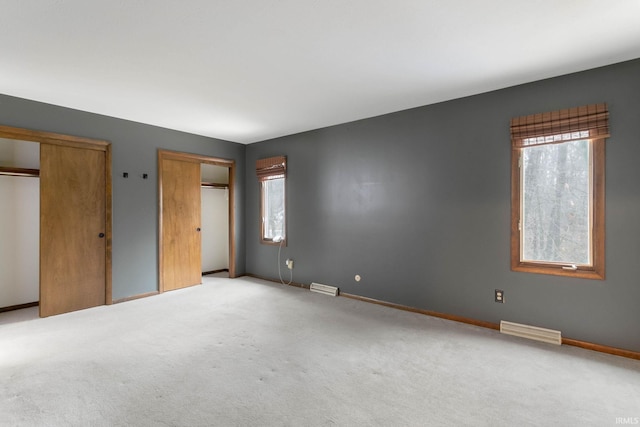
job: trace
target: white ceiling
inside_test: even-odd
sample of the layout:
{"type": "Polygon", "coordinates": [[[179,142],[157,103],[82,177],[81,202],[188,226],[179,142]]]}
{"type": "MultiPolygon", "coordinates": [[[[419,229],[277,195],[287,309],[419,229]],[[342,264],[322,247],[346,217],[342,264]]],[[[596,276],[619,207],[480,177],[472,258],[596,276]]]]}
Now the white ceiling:
{"type": "Polygon", "coordinates": [[[232,141],[249,143],[469,95],[640,57],[640,0],[168,0],[0,0],[0,93],[232,141]]]}

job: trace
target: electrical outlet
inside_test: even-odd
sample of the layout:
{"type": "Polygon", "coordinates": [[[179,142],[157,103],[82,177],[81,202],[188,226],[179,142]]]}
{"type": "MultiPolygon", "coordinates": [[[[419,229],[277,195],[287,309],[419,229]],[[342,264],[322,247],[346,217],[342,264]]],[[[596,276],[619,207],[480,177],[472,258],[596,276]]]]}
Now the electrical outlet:
{"type": "Polygon", "coordinates": [[[286,261],[286,265],[288,269],[292,270],[293,268],[294,263],[293,259],[287,259],[286,261]]]}
{"type": "Polygon", "coordinates": [[[504,303],[504,291],[502,290],[495,289],[495,302],[500,303],[504,303]]]}

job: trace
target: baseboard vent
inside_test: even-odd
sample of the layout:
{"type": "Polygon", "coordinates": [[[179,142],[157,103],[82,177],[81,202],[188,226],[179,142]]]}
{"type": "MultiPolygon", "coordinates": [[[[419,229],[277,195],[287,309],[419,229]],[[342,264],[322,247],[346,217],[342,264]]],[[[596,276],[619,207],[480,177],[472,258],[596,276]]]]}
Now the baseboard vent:
{"type": "Polygon", "coordinates": [[[527,325],[509,322],[505,321],[501,321],[500,326],[500,332],[505,334],[517,336],[548,343],[560,345],[562,343],[561,332],[559,331],[553,330],[527,325]]]}
{"type": "Polygon", "coordinates": [[[320,293],[331,296],[337,296],[339,291],[340,290],[336,287],[316,283],[315,282],[310,285],[310,290],[314,292],[320,293]]]}

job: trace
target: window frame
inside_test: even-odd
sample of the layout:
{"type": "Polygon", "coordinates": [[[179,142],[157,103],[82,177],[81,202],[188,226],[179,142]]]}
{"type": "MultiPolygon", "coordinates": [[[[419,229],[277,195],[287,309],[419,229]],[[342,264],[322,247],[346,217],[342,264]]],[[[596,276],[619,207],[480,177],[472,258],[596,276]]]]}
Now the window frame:
{"type": "MultiPolygon", "coordinates": [[[[525,261],[521,260],[522,250],[522,232],[520,228],[522,209],[522,185],[521,162],[522,151],[527,148],[521,145],[522,139],[513,138],[513,120],[512,123],[511,180],[511,271],[600,280],[605,280],[605,139],[608,135],[608,127],[606,132],[591,132],[596,137],[579,138],[589,140],[591,152],[590,172],[591,176],[591,191],[592,205],[590,214],[592,227],[590,235],[591,241],[591,266],[578,266],[565,263],[560,263],[525,261]]],[[[583,123],[581,129],[587,129],[583,123]]],[[[542,131],[539,135],[545,135],[542,131]]]]}
{"type": "Polygon", "coordinates": [[[259,182],[260,202],[260,244],[287,246],[287,182],[286,178],[287,160],[286,156],[276,156],[256,160],[256,174],[259,182]],[[275,241],[271,238],[265,237],[265,193],[266,187],[265,183],[275,179],[283,179],[283,209],[284,213],[283,224],[283,231],[284,235],[282,241],[275,241]]]}

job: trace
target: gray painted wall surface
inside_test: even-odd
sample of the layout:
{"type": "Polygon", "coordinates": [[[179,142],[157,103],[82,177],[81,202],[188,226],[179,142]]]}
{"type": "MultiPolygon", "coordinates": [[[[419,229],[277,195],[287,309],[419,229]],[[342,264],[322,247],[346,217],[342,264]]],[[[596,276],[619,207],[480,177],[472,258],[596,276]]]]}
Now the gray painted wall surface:
{"type": "Polygon", "coordinates": [[[113,203],[113,298],[118,299],[158,290],[158,216],[157,149],[165,149],[236,160],[236,185],[235,189],[236,211],[236,274],[244,274],[245,262],[244,207],[245,149],[244,145],[194,135],[56,106],[0,95],[0,124],[4,125],[106,140],[112,142],[113,203]],[[149,173],[147,181],[140,178],[143,173],[149,173]],[[122,178],[122,172],[129,172],[129,179],[122,178]]]}
{"type": "MultiPolygon", "coordinates": [[[[276,155],[288,156],[288,246],[282,250],[282,263],[288,256],[295,260],[294,281],[308,283],[313,281],[340,287],[342,291],[387,301],[492,322],[507,320],[562,330],[563,336],[640,352],[640,282],[636,268],[640,259],[640,119],[640,59],[620,64],[351,123],[249,145],[246,151],[246,202],[247,272],[276,279],[278,248],[259,244],[259,189],[254,170],[256,159],[276,155]],[[611,136],[607,143],[606,170],[606,280],[599,281],[510,272],[510,146],[509,123],[511,117],[601,102],[609,103],[611,136]],[[505,289],[506,304],[494,303],[494,288],[505,289]],[[362,282],[354,282],[354,274],[362,275],[362,282]]],[[[283,269],[285,280],[290,271],[283,269]]]]}

